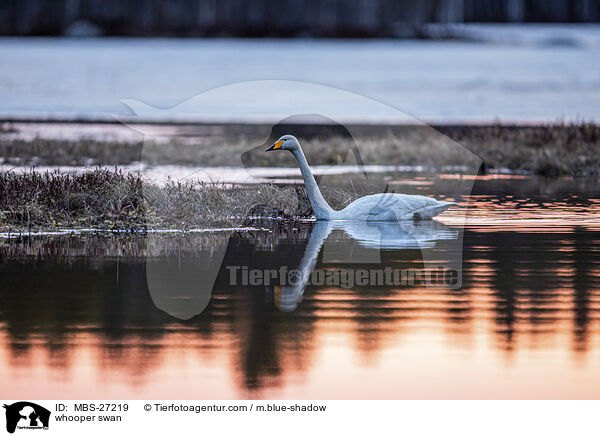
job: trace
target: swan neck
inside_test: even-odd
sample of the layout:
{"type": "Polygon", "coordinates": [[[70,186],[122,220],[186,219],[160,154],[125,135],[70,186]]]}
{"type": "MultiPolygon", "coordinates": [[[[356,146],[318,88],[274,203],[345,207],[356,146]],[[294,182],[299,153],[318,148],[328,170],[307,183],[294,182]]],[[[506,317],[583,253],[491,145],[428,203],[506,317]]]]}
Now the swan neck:
{"type": "Polygon", "coordinates": [[[297,148],[291,152],[296,160],[301,171],[308,197],[314,212],[317,219],[329,219],[335,212],[328,204],[324,198],[318,186],[304,154],[301,148],[297,148]]]}

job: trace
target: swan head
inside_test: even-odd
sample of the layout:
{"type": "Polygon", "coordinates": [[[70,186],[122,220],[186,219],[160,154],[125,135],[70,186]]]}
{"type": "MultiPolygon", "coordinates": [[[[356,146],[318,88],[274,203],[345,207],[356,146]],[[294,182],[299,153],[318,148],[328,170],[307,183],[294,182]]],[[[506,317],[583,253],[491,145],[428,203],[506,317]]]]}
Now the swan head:
{"type": "Polygon", "coordinates": [[[276,142],[267,149],[265,151],[285,150],[292,151],[299,148],[300,146],[297,138],[292,135],[285,135],[280,137],[276,142]]]}

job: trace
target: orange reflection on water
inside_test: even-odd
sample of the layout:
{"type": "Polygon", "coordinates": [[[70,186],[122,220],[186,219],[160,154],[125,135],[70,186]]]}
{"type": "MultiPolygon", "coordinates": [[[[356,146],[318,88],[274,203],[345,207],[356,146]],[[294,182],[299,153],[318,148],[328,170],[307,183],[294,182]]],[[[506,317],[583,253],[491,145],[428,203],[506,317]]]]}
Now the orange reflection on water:
{"type": "MultiPolygon", "coordinates": [[[[0,390],[6,397],[103,399],[115,398],[216,399],[243,398],[335,399],[364,398],[591,398],[600,399],[600,204],[589,197],[553,201],[515,193],[500,200],[488,193],[472,197],[463,244],[463,285],[461,289],[385,286],[342,287],[308,286],[296,311],[283,312],[273,305],[273,294],[261,287],[231,287],[222,282],[215,285],[209,307],[200,315],[188,321],[177,321],[155,308],[139,280],[146,277],[143,267],[122,264],[118,284],[114,281],[115,262],[101,265],[70,260],[50,267],[48,261],[10,264],[4,269],[0,292],[0,390]]],[[[249,245],[243,255],[267,265],[287,252],[272,252],[249,245]]],[[[385,251],[385,264],[418,266],[422,259],[385,251]]],[[[450,211],[439,219],[449,224],[460,221],[460,214],[450,211]]],[[[302,253],[305,246],[302,241],[289,250],[302,253]]],[[[319,268],[345,267],[320,264],[319,268]]]]}
{"type": "MultiPolygon", "coordinates": [[[[266,324],[243,309],[232,320],[226,309],[212,321],[215,332],[203,332],[203,326],[166,325],[153,338],[143,337],[133,330],[119,338],[109,338],[92,326],[66,333],[59,343],[43,333],[21,339],[9,336],[6,324],[1,329],[0,363],[4,369],[0,390],[29,398],[70,398],[465,398],[600,398],[600,292],[595,288],[586,302],[585,340],[577,327],[578,304],[573,287],[562,287],[542,292],[524,288],[516,289],[509,295],[494,287],[496,271],[493,263],[474,259],[465,266],[473,283],[460,291],[437,289],[388,289],[382,297],[377,289],[365,289],[361,297],[351,290],[331,288],[313,289],[303,303],[308,309],[295,314],[274,314],[266,324]]],[[[575,281],[574,270],[569,267],[560,273],[571,283],[575,281]]],[[[241,295],[227,303],[239,306],[248,296],[241,295]]]]}

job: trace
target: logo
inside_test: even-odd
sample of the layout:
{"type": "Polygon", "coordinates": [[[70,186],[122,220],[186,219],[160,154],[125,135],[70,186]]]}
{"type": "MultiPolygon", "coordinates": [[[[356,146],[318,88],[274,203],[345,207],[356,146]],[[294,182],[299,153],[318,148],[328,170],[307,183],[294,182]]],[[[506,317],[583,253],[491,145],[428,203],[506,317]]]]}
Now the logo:
{"type": "MultiPolygon", "coordinates": [[[[260,80],[234,83],[205,91],[168,109],[156,108],[136,100],[121,100],[132,110],[133,116],[117,116],[125,125],[145,135],[140,159],[143,169],[141,174],[153,179],[156,166],[162,164],[171,169],[160,175],[182,183],[195,183],[203,173],[207,183],[265,184],[264,168],[275,164],[265,156],[264,149],[283,135],[292,134],[311,141],[319,148],[326,143],[336,144],[325,158],[330,168],[318,176],[312,189],[330,188],[334,194],[341,188],[347,191],[346,201],[368,194],[393,194],[394,188],[383,171],[379,176],[368,176],[365,161],[387,162],[386,171],[423,171],[435,173],[445,168],[480,168],[482,160],[463,146],[424,123],[392,107],[369,98],[336,88],[306,82],[279,80],[260,80]],[[163,147],[166,134],[144,129],[143,119],[195,120],[199,119],[246,120],[256,126],[253,136],[255,145],[240,143],[238,158],[232,160],[231,152],[225,152],[232,176],[211,175],[200,169],[207,165],[202,153],[191,152],[187,140],[176,130],[167,142],[173,146],[163,147]],[[392,159],[372,152],[378,141],[388,142],[388,129],[374,137],[356,123],[344,124],[357,111],[371,119],[385,120],[384,124],[403,126],[400,142],[396,144],[416,159],[413,166],[395,166],[392,159]],[[170,164],[180,161],[179,153],[187,153],[194,162],[194,169],[180,171],[170,164]],[[430,153],[420,149],[422,143],[436,144],[430,153]],[[419,160],[423,152],[434,159],[419,160]],[[452,156],[451,162],[443,156],[452,156]]],[[[403,210],[404,198],[383,195],[360,220],[320,220],[312,227],[302,259],[298,265],[283,265],[284,259],[273,259],[273,265],[290,267],[288,280],[272,290],[281,310],[290,311],[298,307],[309,279],[319,258],[322,264],[372,264],[384,277],[387,273],[381,259],[381,251],[402,250],[403,255],[420,257],[430,271],[450,270],[450,280],[439,284],[427,270],[422,285],[459,289],[462,285],[462,229],[466,208],[454,217],[456,225],[449,227],[415,213],[412,220],[400,219],[395,210],[403,210]],[[384,219],[370,219],[370,215],[382,216],[386,210],[384,219]]],[[[157,308],[178,319],[187,320],[202,313],[208,306],[229,246],[229,236],[243,226],[252,214],[244,215],[242,204],[233,201],[231,210],[222,208],[222,217],[227,216],[227,225],[205,245],[176,250],[166,249],[161,232],[148,232],[146,263],[147,286],[152,301],[157,308]]],[[[429,194],[434,198],[468,199],[476,178],[443,179],[439,173],[439,182],[432,182],[429,194]]],[[[297,191],[297,196],[288,195],[283,205],[268,204],[266,219],[288,213],[300,216],[310,213],[310,197],[297,191]]],[[[155,192],[152,188],[141,195],[147,215],[160,217],[164,210],[155,200],[155,192]]],[[[363,271],[352,270],[352,286],[363,279],[363,271]]],[[[191,229],[199,225],[198,220],[182,223],[191,229]]],[[[423,210],[435,211],[435,207],[423,204],[423,210]]],[[[199,219],[207,225],[213,218],[199,219]]],[[[418,185],[411,192],[418,195],[418,185]]],[[[338,200],[343,203],[343,190],[338,200]]]]}
{"type": "Polygon", "coordinates": [[[8,405],[2,405],[6,410],[6,428],[9,433],[14,433],[16,429],[48,429],[50,416],[51,412],[45,408],[34,403],[25,401],[21,401],[8,405]]]}

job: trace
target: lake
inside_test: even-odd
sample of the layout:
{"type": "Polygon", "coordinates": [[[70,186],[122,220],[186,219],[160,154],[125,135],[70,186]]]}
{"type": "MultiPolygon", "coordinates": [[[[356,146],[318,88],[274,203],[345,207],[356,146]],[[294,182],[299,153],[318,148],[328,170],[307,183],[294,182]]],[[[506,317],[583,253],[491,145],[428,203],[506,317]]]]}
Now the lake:
{"type": "MultiPolygon", "coordinates": [[[[132,113],[119,101],[134,98],[155,107],[172,108],[154,118],[164,122],[182,115],[180,103],[214,88],[234,83],[270,79],[308,82],[348,91],[380,101],[416,118],[431,122],[519,121],[597,120],[599,116],[600,31],[598,25],[590,25],[464,26],[469,40],[432,41],[398,40],[295,40],[243,39],[119,38],[83,39],[55,38],[0,38],[0,116],[4,118],[37,119],[85,119],[114,120],[114,116],[132,113]]],[[[336,104],[323,91],[310,93],[310,101],[317,106],[321,103],[330,110],[339,112],[340,120],[383,121],[388,115],[363,105],[348,108],[346,102],[336,104]]],[[[244,103],[257,100],[256,95],[235,90],[229,104],[217,109],[213,104],[209,113],[194,115],[195,122],[218,116],[239,122],[256,115],[256,107],[244,112],[244,103]]],[[[302,100],[307,91],[299,89],[291,97],[277,100],[277,116],[287,112],[282,109],[288,100],[302,100]]]]}
{"type": "MultiPolygon", "coordinates": [[[[98,399],[170,398],[185,399],[287,398],[291,399],[482,398],[600,398],[600,184],[597,179],[545,178],[530,176],[489,175],[477,177],[470,197],[457,198],[461,207],[445,212],[437,221],[401,223],[394,226],[329,226],[307,220],[294,223],[247,221],[248,230],[199,233],[115,234],[88,232],[68,235],[24,236],[0,239],[0,390],[10,397],[98,399]],[[457,267],[460,280],[429,283],[385,277],[385,271],[421,271],[433,264],[457,267]],[[280,271],[282,267],[299,271],[301,279],[291,283],[267,282],[250,271],[280,271]],[[319,272],[308,277],[302,271],[319,272]]],[[[461,176],[396,175],[392,176],[401,190],[428,195],[461,176]]]]}

